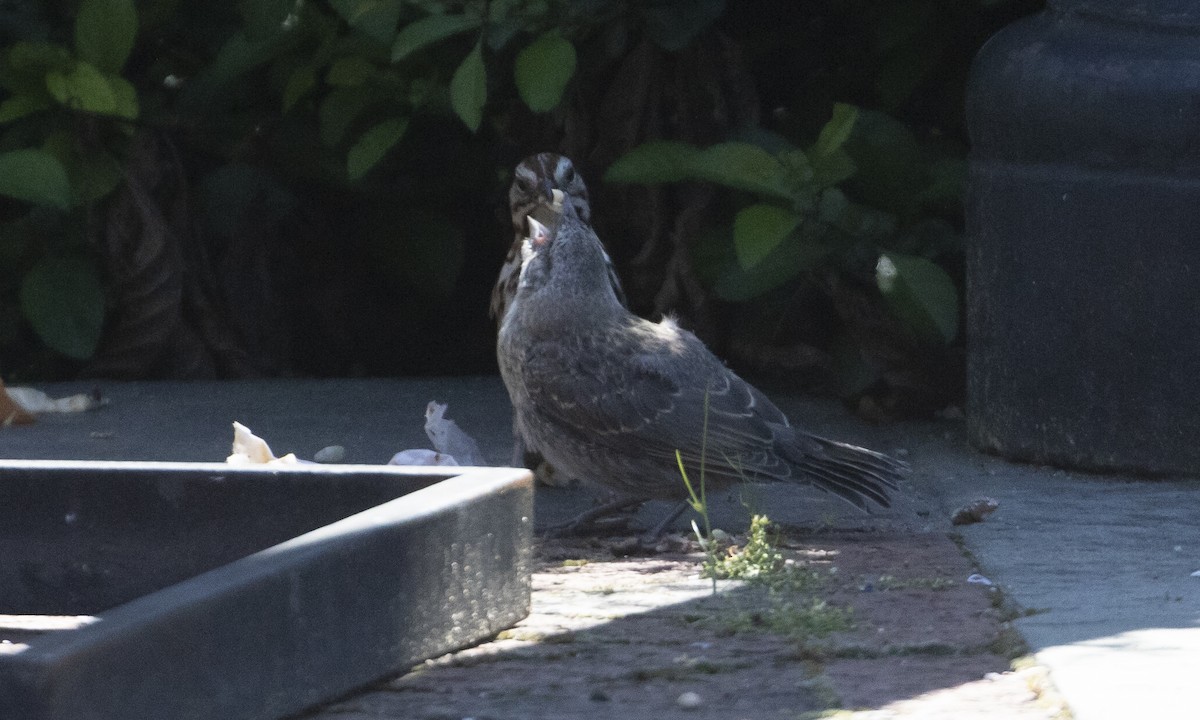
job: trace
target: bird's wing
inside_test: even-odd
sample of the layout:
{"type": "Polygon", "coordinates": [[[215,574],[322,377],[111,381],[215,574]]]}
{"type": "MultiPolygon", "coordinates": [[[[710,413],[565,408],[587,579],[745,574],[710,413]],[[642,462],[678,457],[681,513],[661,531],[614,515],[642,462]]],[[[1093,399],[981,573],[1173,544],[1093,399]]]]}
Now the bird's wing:
{"type": "Polygon", "coordinates": [[[559,344],[546,344],[530,349],[524,364],[533,403],[565,432],[591,444],[622,453],[633,453],[674,466],[677,450],[689,466],[698,467],[702,454],[707,468],[725,477],[785,477],[791,471],[773,450],[778,425],[787,426],[783,414],[760,393],[728,370],[689,333],[685,342],[697,344],[702,352],[688,346],[683,353],[635,352],[617,340],[594,338],[569,348],[559,344]]]}

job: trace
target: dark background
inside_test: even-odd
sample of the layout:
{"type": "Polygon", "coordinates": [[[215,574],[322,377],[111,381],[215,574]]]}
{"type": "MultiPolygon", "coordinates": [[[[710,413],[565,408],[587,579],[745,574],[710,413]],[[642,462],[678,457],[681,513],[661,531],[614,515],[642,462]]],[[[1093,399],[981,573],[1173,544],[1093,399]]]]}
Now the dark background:
{"type": "MultiPolygon", "coordinates": [[[[549,2],[399,2],[382,22],[363,15],[362,2],[287,2],[259,0],[213,5],[158,0],[136,3],[137,39],[117,75],[137,90],[136,117],[116,117],[51,97],[40,111],[0,124],[0,152],[40,147],[60,158],[74,195],[67,208],[0,197],[0,371],[7,381],[93,377],[140,379],[275,376],[377,376],[494,373],[494,322],[487,317],[488,296],[511,236],[505,195],[513,166],[531,151],[556,150],[572,156],[590,185],[597,229],[612,251],[634,310],[650,318],[672,312],[740,370],[805,390],[845,396],[867,415],[928,412],[958,401],[962,388],[961,332],[950,342],[926,343],[882,300],[873,275],[880,251],[899,251],[930,260],[952,277],[961,302],[961,181],[968,145],[961,109],[971,58],[991,33],[1042,5],[1032,0],[835,0],[803,2],[693,0],[549,2]],[[860,113],[846,147],[858,171],[838,186],[852,202],[891,218],[888,233],[843,241],[835,255],[763,289],[733,274],[733,214],[756,198],[712,183],[618,184],[602,180],[611,163],[649,140],[677,140],[701,147],[736,139],[771,149],[811,146],[837,103],[854,104],[860,113]],[[556,32],[575,47],[578,64],[556,108],[535,114],[522,102],[512,69],[520,50],[546,32],[556,32]],[[452,35],[396,61],[390,51],[397,32],[432,14],[488,16],[484,29],[452,35]],[[473,133],[454,111],[454,73],[481,37],[488,95],[479,127],[473,133]],[[349,177],[346,160],[367,131],[389,118],[408,122],[402,138],[360,177],[349,177]],[[915,197],[913,189],[937,184],[939,194],[915,197]]],[[[45,95],[40,76],[78,67],[81,2],[0,4],[0,102],[45,95]]]]}

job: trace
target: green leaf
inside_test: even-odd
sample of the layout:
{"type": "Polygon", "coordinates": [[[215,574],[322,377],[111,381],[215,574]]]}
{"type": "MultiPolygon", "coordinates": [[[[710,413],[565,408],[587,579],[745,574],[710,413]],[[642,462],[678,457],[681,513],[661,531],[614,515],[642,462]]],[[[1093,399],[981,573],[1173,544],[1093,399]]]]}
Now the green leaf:
{"type": "Polygon", "coordinates": [[[338,59],[330,67],[326,75],[326,82],[332,86],[353,86],[362,85],[375,70],[375,65],[362,56],[351,56],[338,59]]]}
{"type": "Polygon", "coordinates": [[[177,109],[185,114],[209,114],[222,112],[241,96],[239,79],[248,72],[272,60],[292,42],[292,35],[282,32],[260,40],[250,40],[244,32],[237,32],[230,36],[222,46],[212,61],[206,65],[188,82],[184,84],[179,96],[177,109]]]}
{"type": "Polygon", "coordinates": [[[49,71],[45,78],[46,88],[52,98],[63,106],[75,110],[134,119],[139,115],[139,106],[136,90],[133,85],[120,76],[103,74],[89,63],[79,61],[70,72],[49,71]]]}
{"type": "Polygon", "coordinates": [[[22,312],[42,340],[50,347],[72,358],[85,359],[92,356],[99,339],[104,317],[104,299],[101,285],[93,263],[81,256],[62,256],[46,255],[23,278],[19,294],[22,312]]]}
{"type": "Polygon", "coordinates": [[[788,148],[774,153],[776,157],[784,168],[789,186],[798,192],[804,190],[811,191],[814,185],[815,171],[813,164],[802,150],[794,148],[788,148]]]}
{"type": "Polygon", "coordinates": [[[850,136],[858,116],[858,108],[852,105],[841,103],[835,103],[833,110],[832,117],[823,127],[816,142],[809,153],[814,160],[828,156],[840,148],[850,136]]]}
{"type": "Polygon", "coordinates": [[[860,112],[858,120],[844,149],[859,168],[847,186],[852,195],[868,205],[891,212],[902,217],[909,217],[919,209],[918,195],[926,184],[920,147],[912,130],[903,123],[883,113],[865,110],[860,112]]]}
{"type": "Polygon", "coordinates": [[[829,188],[821,193],[817,205],[817,218],[822,222],[836,226],[841,220],[850,206],[850,202],[843,192],[836,188],[829,188]]]}
{"type": "Polygon", "coordinates": [[[724,300],[732,302],[743,302],[762,295],[793,280],[803,272],[816,268],[837,249],[823,240],[820,227],[812,223],[804,223],[788,235],[759,263],[748,269],[743,267],[736,261],[731,262],[719,276],[713,286],[715,293],[724,300]]]}
{"type": "Polygon", "coordinates": [[[652,184],[682,181],[691,177],[691,169],[701,151],[693,146],[684,143],[671,141],[652,141],[640,145],[612,163],[603,177],[606,182],[652,184]]]}
{"type": "Polygon", "coordinates": [[[23,149],[0,154],[0,194],[32,203],[66,209],[73,203],[71,189],[66,171],[60,161],[46,151],[35,149],[23,149]]]}
{"type": "Polygon", "coordinates": [[[375,125],[362,135],[358,142],[351,147],[347,156],[347,173],[350,180],[357,180],[377,164],[400,139],[404,135],[409,123],[408,118],[391,118],[375,125]]]}
{"type": "Polygon", "coordinates": [[[136,119],[139,114],[139,105],[136,90],[133,85],[122,77],[110,75],[106,78],[113,92],[116,106],[113,115],[130,119],[136,119]]]}
{"type": "Polygon", "coordinates": [[[42,98],[45,94],[45,74],[52,70],[69,72],[78,61],[67,48],[49,43],[16,42],[4,53],[0,67],[0,84],[13,95],[27,95],[42,98]]]}
{"type": "Polygon", "coordinates": [[[957,291],[951,278],[941,267],[922,257],[892,253],[881,255],[876,267],[876,282],[891,311],[922,341],[930,344],[945,345],[953,341],[958,333],[959,304],[957,291]]]}
{"type": "Polygon", "coordinates": [[[239,12],[243,19],[243,27],[248,38],[252,40],[260,40],[274,35],[280,31],[283,26],[293,18],[297,8],[297,0],[243,0],[237,4],[239,12]]]}
{"type": "Polygon", "coordinates": [[[72,159],[75,155],[74,150],[79,142],[75,133],[65,128],[47,129],[40,149],[56,158],[68,172],[69,178],[72,159]]]}
{"type": "Polygon", "coordinates": [[[839,148],[826,155],[813,158],[811,182],[818,189],[830,188],[854,176],[858,169],[857,165],[843,149],[839,148]]]}
{"type": "Polygon", "coordinates": [[[542,35],[518,54],[515,60],[514,72],[517,89],[523,101],[533,112],[548,112],[558,105],[568,82],[574,74],[577,60],[574,46],[557,32],[551,31],[542,35]]]}
{"type": "Polygon", "coordinates": [[[328,93],[322,101],[318,110],[319,132],[322,142],[330,148],[341,142],[352,123],[375,101],[376,97],[365,86],[336,88],[328,93]]]}
{"type": "Polygon", "coordinates": [[[115,189],[122,177],[122,169],[118,160],[108,151],[96,151],[77,158],[71,163],[69,176],[77,196],[86,204],[103,198],[115,189]]]}
{"type": "Polygon", "coordinates": [[[786,169],[778,159],[761,148],[747,143],[730,142],[712,146],[702,151],[691,163],[691,173],[695,178],[712,182],[736,189],[762,194],[789,201],[794,197],[788,186],[786,169]]]}
{"type": "Polygon", "coordinates": [[[83,0],[76,15],[75,30],[75,46],[78,57],[104,72],[116,74],[123,68],[133,47],[137,31],[137,14],[133,0],[83,0]]]}
{"type": "Polygon", "coordinates": [[[477,131],[482,121],[482,112],[487,99],[486,74],[482,56],[482,44],[477,43],[455,72],[450,83],[450,98],[453,109],[472,132],[477,131]]]}
{"type": "Polygon", "coordinates": [[[28,95],[15,95],[0,102],[0,123],[7,123],[49,108],[49,104],[44,98],[28,95]]]}
{"type": "Polygon", "coordinates": [[[749,270],[761,263],[800,223],[801,218],[791,211],[772,204],[755,204],[738,211],[734,221],[733,234],[734,245],[739,263],[743,269],[749,270]]]}
{"type": "Polygon", "coordinates": [[[430,15],[407,25],[399,31],[392,48],[392,62],[398,61],[422,49],[454,35],[481,27],[481,18],[463,15],[430,15]]]}
{"type": "Polygon", "coordinates": [[[836,188],[827,188],[821,195],[818,204],[818,215],[819,219],[837,228],[853,238],[877,243],[894,235],[896,231],[896,220],[893,215],[868,206],[850,202],[842,191],[836,188]]]}
{"type": "Polygon", "coordinates": [[[306,95],[316,86],[317,80],[315,69],[310,65],[305,65],[296,69],[290,76],[285,86],[282,98],[282,111],[286,114],[295,106],[298,101],[306,95]]]}
{"type": "Polygon", "coordinates": [[[960,204],[963,197],[967,174],[967,161],[960,157],[946,157],[937,159],[930,163],[928,170],[929,181],[925,188],[918,194],[917,199],[926,203],[935,203],[940,202],[960,204]]]}
{"type": "Polygon", "coordinates": [[[397,23],[402,9],[400,0],[330,0],[330,3],[352,28],[385,45],[392,43],[396,35],[397,23]]]}
{"type": "Polygon", "coordinates": [[[708,181],[736,189],[770,196],[790,202],[795,201],[795,194],[790,188],[790,172],[779,159],[756,145],[742,142],[727,142],[701,150],[684,143],[668,141],[652,141],[636,148],[612,164],[604,177],[610,182],[662,183],[692,179],[708,181]]]}
{"type": "Polygon", "coordinates": [[[80,62],[68,73],[53,71],[46,74],[46,87],[52,97],[63,106],[75,110],[103,114],[115,114],[117,109],[117,97],[107,78],[95,67],[85,62],[80,62]]]}

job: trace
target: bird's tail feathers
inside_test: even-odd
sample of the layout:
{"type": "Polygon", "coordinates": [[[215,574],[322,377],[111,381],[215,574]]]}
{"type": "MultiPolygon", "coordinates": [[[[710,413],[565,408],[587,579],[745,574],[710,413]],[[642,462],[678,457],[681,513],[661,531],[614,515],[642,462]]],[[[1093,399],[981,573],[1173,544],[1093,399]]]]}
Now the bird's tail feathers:
{"type": "Polygon", "coordinates": [[[800,442],[783,445],[784,453],[793,464],[804,472],[805,478],[820,489],[835,494],[863,510],[868,510],[867,499],[885,508],[890,506],[888,491],[898,489],[898,479],[909,471],[907,464],[883,454],[860,447],[805,434],[800,442]]]}

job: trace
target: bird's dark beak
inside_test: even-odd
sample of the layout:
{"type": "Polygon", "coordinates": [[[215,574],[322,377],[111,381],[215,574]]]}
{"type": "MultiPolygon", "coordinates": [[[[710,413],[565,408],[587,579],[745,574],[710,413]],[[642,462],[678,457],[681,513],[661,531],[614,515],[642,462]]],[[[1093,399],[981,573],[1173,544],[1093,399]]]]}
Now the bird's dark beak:
{"type": "Polygon", "coordinates": [[[542,195],[544,200],[549,203],[553,204],[553,187],[550,178],[543,178],[540,182],[538,186],[539,191],[542,195]]]}

